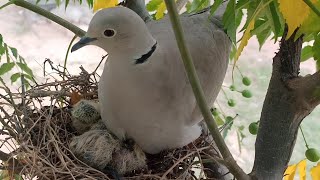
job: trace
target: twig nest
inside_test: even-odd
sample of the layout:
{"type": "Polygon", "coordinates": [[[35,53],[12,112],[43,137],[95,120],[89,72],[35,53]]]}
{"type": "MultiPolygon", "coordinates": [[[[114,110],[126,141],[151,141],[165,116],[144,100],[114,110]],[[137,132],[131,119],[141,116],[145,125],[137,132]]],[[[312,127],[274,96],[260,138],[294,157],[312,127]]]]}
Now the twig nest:
{"type": "Polygon", "coordinates": [[[121,144],[118,139],[117,139],[106,130],[104,129],[96,130],[90,130],[79,136],[74,136],[70,144],[70,150],[81,160],[90,166],[100,170],[103,170],[111,162],[113,155],[114,151],[119,151],[121,147],[121,144]]]}
{"type": "Polygon", "coordinates": [[[123,148],[119,151],[114,154],[111,164],[117,171],[120,174],[124,174],[130,172],[134,170],[139,170],[146,167],[147,166],[145,153],[142,150],[139,146],[135,144],[133,148],[133,150],[128,150],[130,149],[123,148]]]}
{"type": "Polygon", "coordinates": [[[72,116],[72,123],[73,127],[77,130],[77,132],[81,134],[89,130],[92,125],[100,120],[100,110],[98,102],[86,100],[82,100],[75,104],[71,112],[72,116]]]}

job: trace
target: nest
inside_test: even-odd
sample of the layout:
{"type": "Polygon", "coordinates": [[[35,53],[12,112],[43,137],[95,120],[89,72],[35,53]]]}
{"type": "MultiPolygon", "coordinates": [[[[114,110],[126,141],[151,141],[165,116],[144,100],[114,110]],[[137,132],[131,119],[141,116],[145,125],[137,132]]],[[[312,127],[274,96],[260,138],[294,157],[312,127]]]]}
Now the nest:
{"type": "Polygon", "coordinates": [[[5,95],[0,94],[1,99],[0,112],[1,110],[0,119],[2,125],[0,130],[1,138],[1,146],[0,157],[2,161],[3,176],[8,176],[10,180],[15,178],[30,179],[61,179],[65,180],[72,179],[181,179],[198,179],[205,177],[209,179],[217,174],[205,164],[213,164],[218,158],[219,154],[214,148],[211,143],[207,141],[207,136],[203,135],[194,142],[182,148],[166,151],[156,155],[146,155],[147,159],[147,167],[121,175],[111,169],[100,170],[96,169],[83,162],[71,151],[69,146],[71,139],[80,135],[72,125],[71,109],[74,104],[81,99],[97,99],[97,81],[99,78],[95,71],[89,74],[84,68],[80,67],[82,72],[78,75],[72,76],[61,71],[61,67],[55,67],[50,63],[51,66],[59,76],[54,80],[40,85],[38,84],[25,91],[23,84],[21,92],[15,93],[10,91],[8,87],[4,85],[5,95]]]}

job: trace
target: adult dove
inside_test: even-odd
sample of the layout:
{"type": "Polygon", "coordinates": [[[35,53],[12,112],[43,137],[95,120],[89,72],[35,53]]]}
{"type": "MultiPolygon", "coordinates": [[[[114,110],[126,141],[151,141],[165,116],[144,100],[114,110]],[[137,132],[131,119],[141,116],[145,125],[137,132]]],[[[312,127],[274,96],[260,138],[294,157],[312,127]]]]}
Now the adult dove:
{"type": "MultiPolygon", "coordinates": [[[[190,83],[187,78],[169,18],[165,17],[161,20],[146,23],[133,11],[125,7],[115,7],[98,11],[91,20],[87,33],[73,46],[72,52],[86,45],[95,45],[107,51],[109,56],[100,79],[98,93],[102,120],[110,131],[120,139],[133,139],[145,152],[153,154],[158,153],[163,150],[181,147],[190,143],[200,136],[202,130],[198,123],[204,119],[197,105],[190,83]]],[[[180,19],[183,26],[187,44],[193,59],[208,104],[213,104],[220,90],[227,68],[231,43],[228,37],[222,29],[219,18],[210,15],[206,10],[200,13],[180,15],[180,19]]]]}

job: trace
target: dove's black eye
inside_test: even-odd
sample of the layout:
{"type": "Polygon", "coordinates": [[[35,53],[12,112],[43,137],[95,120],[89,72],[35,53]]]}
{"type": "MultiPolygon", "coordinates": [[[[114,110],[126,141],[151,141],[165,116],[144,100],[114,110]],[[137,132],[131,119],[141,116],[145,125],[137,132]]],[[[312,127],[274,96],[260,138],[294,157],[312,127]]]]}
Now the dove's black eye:
{"type": "Polygon", "coordinates": [[[104,31],[104,35],[107,37],[111,37],[115,35],[115,31],[111,29],[107,29],[104,31]]]}

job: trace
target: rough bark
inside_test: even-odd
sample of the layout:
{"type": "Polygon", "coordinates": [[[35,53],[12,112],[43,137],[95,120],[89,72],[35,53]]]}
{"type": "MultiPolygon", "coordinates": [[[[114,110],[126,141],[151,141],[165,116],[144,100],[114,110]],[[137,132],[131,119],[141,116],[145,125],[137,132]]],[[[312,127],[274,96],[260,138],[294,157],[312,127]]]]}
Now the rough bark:
{"type": "Polygon", "coordinates": [[[255,146],[256,150],[253,172],[250,174],[258,179],[268,179],[273,180],[282,179],[285,170],[292,154],[296,139],[299,126],[303,119],[312,112],[312,111],[319,103],[319,97],[314,96],[309,92],[314,92],[320,87],[319,72],[307,77],[299,77],[299,70],[302,41],[302,37],[294,41],[294,35],[287,40],[285,40],[286,32],[282,38],[279,52],[276,55],[273,60],[273,68],[272,75],[261,115],[259,129],[255,146]]]}

